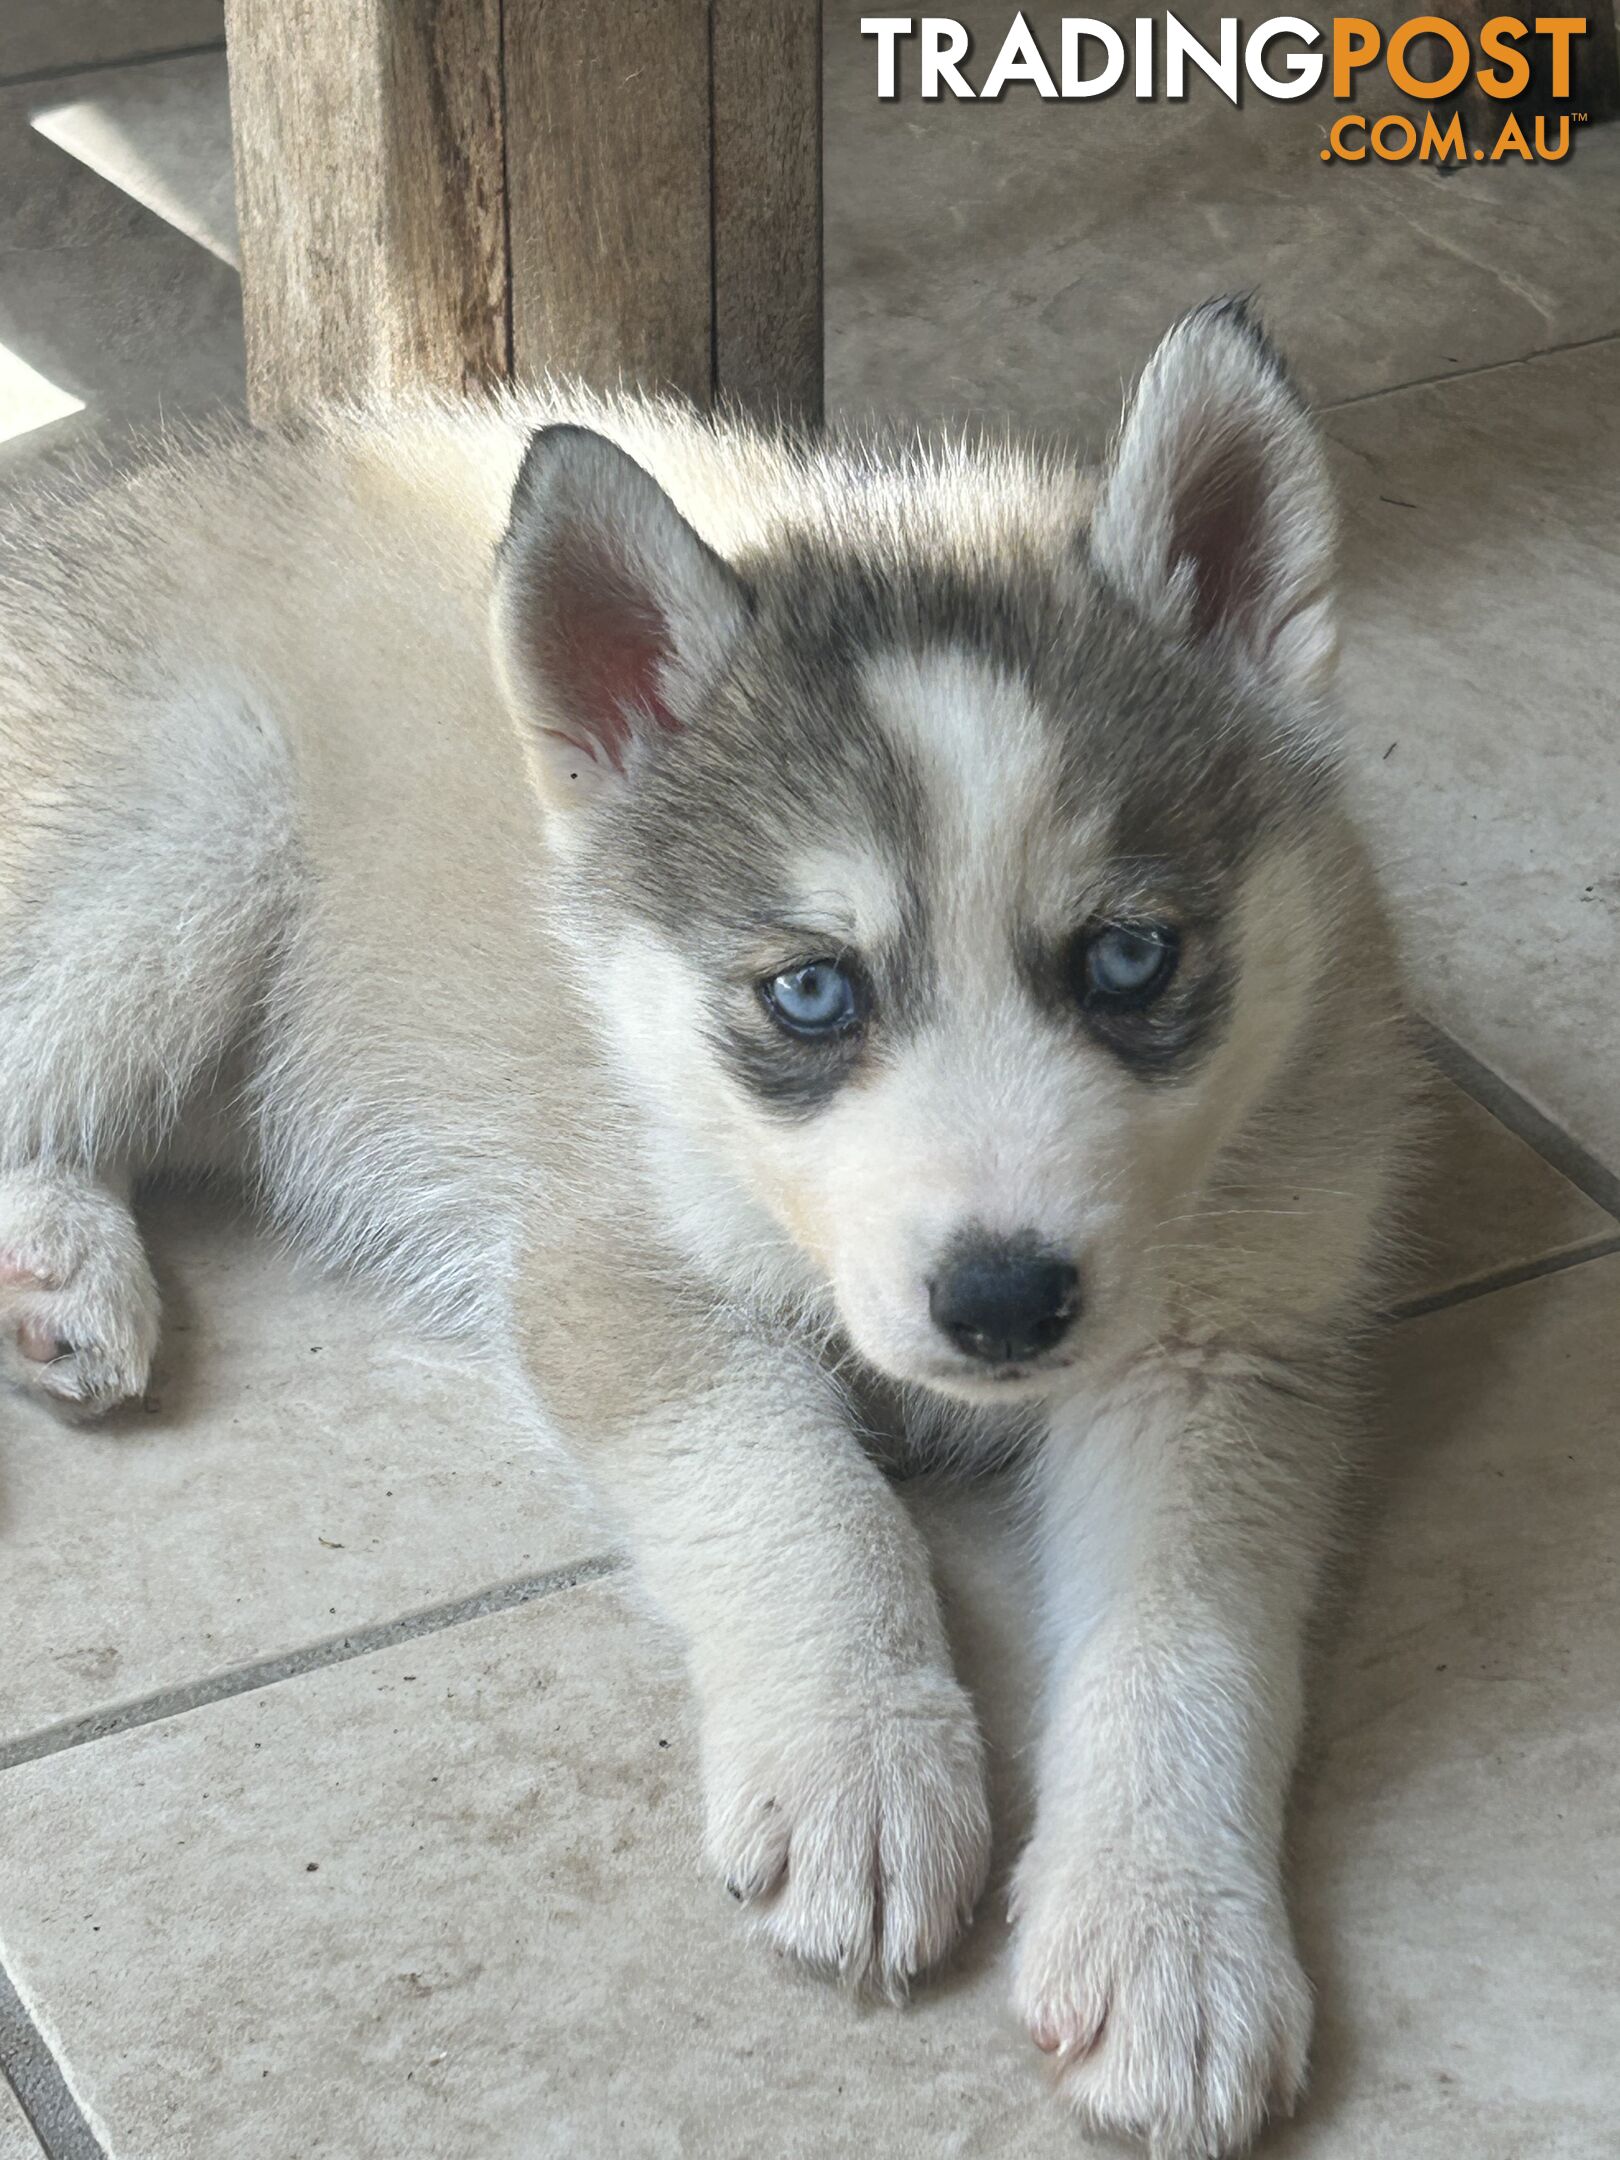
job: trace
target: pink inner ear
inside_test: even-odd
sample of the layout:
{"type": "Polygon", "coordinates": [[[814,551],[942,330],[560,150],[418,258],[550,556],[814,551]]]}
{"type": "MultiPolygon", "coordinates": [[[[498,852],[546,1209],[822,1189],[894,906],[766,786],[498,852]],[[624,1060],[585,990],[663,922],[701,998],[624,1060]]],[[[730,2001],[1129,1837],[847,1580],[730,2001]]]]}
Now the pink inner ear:
{"type": "Polygon", "coordinates": [[[1189,560],[1194,574],[1194,632],[1201,638],[1229,631],[1254,641],[1268,569],[1264,478],[1256,447],[1237,439],[1218,442],[1200,459],[1178,502],[1171,561],[1189,560]]]}
{"type": "Polygon", "coordinates": [[[620,774],[626,769],[630,745],[639,726],[649,723],[672,733],[678,724],[661,693],[662,670],[672,651],[667,622],[648,594],[626,590],[621,566],[588,557],[553,572],[539,636],[541,665],[565,717],[577,725],[546,730],[597,762],[604,761],[620,774]]]}

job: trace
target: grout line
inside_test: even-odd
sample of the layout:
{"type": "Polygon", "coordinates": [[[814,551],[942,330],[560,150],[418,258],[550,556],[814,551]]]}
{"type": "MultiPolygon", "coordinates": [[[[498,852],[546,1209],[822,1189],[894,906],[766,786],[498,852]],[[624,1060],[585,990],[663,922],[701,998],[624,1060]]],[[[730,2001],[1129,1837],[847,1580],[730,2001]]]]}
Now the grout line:
{"type": "Polygon", "coordinates": [[[1453,382],[1532,363],[1539,360],[1614,342],[1620,339],[1618,331],[1564,341],[1505,359],[1458,367],[1445,372],[1418,377],[1351,395],[1312,408],[1319,417],[1419,388],[1442,387],[1453,382]]]}
{"type": "Polygon", "coordinates": [[[1620,1222],[1620,1177],[1537,1106],[1432,1020],[1420,1015],[1426,1055],[1442,1074],[1474,1099],[1603,1211],[1620,1222]]]}
{"type": "Polygon", "coordinates": [[[1390,1308],[1386,1317],[1395,1324],[1413,1320],[1594,1261],[1620,1253],[1620,1233],[1564,1252],[1508,1266],[1460,1285],[1401,1301],[1390,1308]]]}
{"type": "Polygon", "coordinates": [[[558,1592],[588,1585],[618,1571],[625,1563],[620,1555],[608,1554],[530,1576],[516,1578],[462,1598],[374,1624],[250,1664],[229,1669],[53,1725],[0,1744],[0,1772],[74,1748],[424,1637],[471,1621],[518,1609],[558,1592]]]}
{"type": "Polygon", "coordinates": [[[82,77],[135,67],[141,67],[225,51],[225,40],[220,38],[157,51],[62,66],[45,67],[0,76],[0,89],[76,81],[82,77]]]}
{"type": "Polygon", "coordinates": [[[48,2160],[106,2160],[105,2150],[87,2122],[66,2081],[57,2058],[22,2001],[8,1973],[0,1965],[0,2065],[48,2160]]]}

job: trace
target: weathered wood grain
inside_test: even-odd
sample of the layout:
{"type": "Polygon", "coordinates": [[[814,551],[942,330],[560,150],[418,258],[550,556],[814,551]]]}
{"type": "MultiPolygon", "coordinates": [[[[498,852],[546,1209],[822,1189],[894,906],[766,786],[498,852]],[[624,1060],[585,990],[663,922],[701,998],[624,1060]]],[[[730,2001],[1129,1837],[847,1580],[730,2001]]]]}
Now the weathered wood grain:
{"type": "Polygon", "coordinates": [[[716,395],[759,411],[782,410],[819,420],[823,399],[822,131],[820,103],[821,0],[712,0],[712,71],[714,306],[714,374],[716,395]]]}
{"type": "Polygon", "coordinates": [[[259,418],[295,411],[327,398],[398,391],[416,383],[453,389],[554,370],[606,388],[622,383],[818,419],[822,401],[820,0],[226,0],[251,407],[259,418]]]}
{"type": "Polygon", "coordinates": [[[499,0],[227,0],[226,16],[242,254],[250,410],[258,419],[297,410],[325,398],[395,392],[418,383],[455,390],[504,377],[509,367],[499,0]]]}
{"type": "Polygon", "coordinates": [[[705,0],[505,0],[507,155],[514,372],[521,375],[561,369],[602,388],[624,381],[648,388],[672,388],[706,404],[712,387],[709,22],[705,0]]]}

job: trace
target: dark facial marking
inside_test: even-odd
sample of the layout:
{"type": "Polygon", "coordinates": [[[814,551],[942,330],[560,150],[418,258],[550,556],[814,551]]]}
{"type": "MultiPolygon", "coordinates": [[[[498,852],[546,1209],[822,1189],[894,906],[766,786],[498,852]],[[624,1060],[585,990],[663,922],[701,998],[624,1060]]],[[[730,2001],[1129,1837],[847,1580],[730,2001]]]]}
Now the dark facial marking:
{"type": "Polygon", "coordinates": [[[733,1077],[766,1108],[791,1119],[812,1116],[843,1088],[875,1068],[912,1026],[926,1004],[926,967],[918,977],[918,945],[904,932],[867,959],[852,953],[791,947],[783,930],[780,959],[759,972],[730,966],[710,1005],[710,1036],[733,1077]],[[831,962],[851,980],[853,1003],[849,1018],[827,1029],[804,1029],[785,1019],[769,992],[779,977],[831,962]]]}
{"type": "Polygon", "coordinates": [[[1224,918],[1212,909],[1172,911],[1161,896],[1156,905],[1128,904],[1101,912],[1059,940],[1025,939],[1018,949],[1018,967],[1035,998],[1060,1026],[1080,1031],[1112,1052],[1126,1068],[1146,1080],[1170,1080],[1190,1074],[1219,1036],[1230,1006],[1230,967],[1224,949],[1224,918]],[[1088,946],[1112,924],[1155,922],[1174,942],[1175,966],[1156,993],[1136,1000],[1098,995],[1087,961],[1088,946]]]}
{"type": "Polygon", "coordinates": [[[714,1016],[710,1029],[721,1058],[733,1077],[765,1108],[788,1119],[806,1119],[820,1110],[852,1079],[862,1064],[864,1045],[859,1031],[816,1039],[790,1040],[758,1009],[750,1020],[730,1014],[714,1016]]]}

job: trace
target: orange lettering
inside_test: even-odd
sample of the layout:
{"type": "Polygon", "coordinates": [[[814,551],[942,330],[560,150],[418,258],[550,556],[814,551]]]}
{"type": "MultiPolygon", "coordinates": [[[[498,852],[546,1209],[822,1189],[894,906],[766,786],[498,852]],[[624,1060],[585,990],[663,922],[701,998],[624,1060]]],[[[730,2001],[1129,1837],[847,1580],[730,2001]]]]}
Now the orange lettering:
{"type": "Polygon", "coordinates": [[[1350,127],[1365,128],[1365,116],[1351,114],[1343,116],[1335,121],[1330,131],[1330,142],[1333,152],[1340,158],[1350,162],[1359,162],[1364,160],[1367,154],[1365,146],[1353,149],[1348,147],[1342,131],[1350,127]]]}
{"type": "Polygon", "coordinates": [[[1425,161],[1444,162],[1449,157],[1453,157],[1460,163],[1466,160],[1467,152],[1462,123],[1460,115],[1453,113],[1444,131],[1438,127],[1434,115],[1430,112],[1425,118],[1419,152],[1420,159],[1425,161]]]}
{"type": "Polygon", "coordinates": [[[1517,119],[1510,114],[1496,144],[1490,153],[1490,162],[1496,162],[1511,151],[1518,153],[1525,161],[1533,161],[1533,155],[1517,119]]]}
{"type": "Polygon", "coordinates": [[[1333,37],[1332,89],[1334,98],[1342,99],[1352,95],[1351,80],[1354,73],[1377,59],[1381,46],[1381,34],[1377,26],[1366,18],[1344,16],[1333,18],[1333,37]]]}
{"type": "Polygon", "coordinates": [[[1569,96],[1571,85],[1571,41],[1576,36],[1585,34],[1588,26],[1586,18],[1538,18],[1534,26],[1537,34],[1550,37],[1553,47],[1552,81],[1551,88],[1553,97],[1561,99],[1569,96]]]}
{"type": "Polygon", "coordinates": [[[1419,98],[1436,98],[1446,96],[1457,89],[1469,72],[1472,56],[1467,37],[1455,24],[1433,15],[1413,17],[1398,27],[1389,40],[1387,62],[1390,77],[1404,93],[1419,98]],[[1444,76],[1427,82],[1413,74],[1406,61],[1407,50],[1416,39],[1425,36],[1437,36],[1446,44],[1452,58],[1444,76]]]}
{"type": "Polygon", "coordinates": [[[1531,72],[1527,58],[1514,48],[1513,40],[1522,39],[1528,34],[1524,22],[1509,16],[1490,18],[1481,29],[1480,42],[1483,56],[1506,63],[1506,72],[1481,68],[1478,78],[1480,87],[1492,98],[1509,99],[1519,96],[1527,87],[1531,72]]]}

